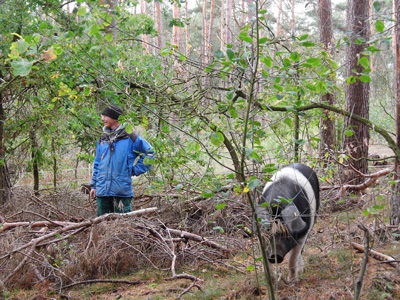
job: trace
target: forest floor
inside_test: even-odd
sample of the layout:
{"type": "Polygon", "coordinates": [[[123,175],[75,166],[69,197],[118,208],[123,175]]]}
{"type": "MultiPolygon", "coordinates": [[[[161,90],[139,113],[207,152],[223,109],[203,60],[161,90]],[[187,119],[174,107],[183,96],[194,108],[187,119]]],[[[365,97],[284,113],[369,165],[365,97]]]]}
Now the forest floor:
{"type": "MultiPolygon", "coordinates": [[[[192,245],[191,252],[175,250],[178,257],[176,268],[172,269],[170,255],[143,253],[149,245],[136,252],[127,251],[124,255],[120,246],[113,247],[110,241],[121,240],[126,233],[121,228],[131,226],[125,221],[110,221],[96,232],[91,231],[79,240],[70,239],[68,246],[69,252],[63,252],[65,256],[75,247],[85,252],[91,243],[98,245],[93,248],[94,253],[86,264],[74,261],[73,257],[81,257],[78,250],[62,262],[52,259],[52,266],[59,267],[64,264],[63,272],[71,277],[71,264],[82,264],[74,267],[75,272],[82,273],[82,284],[58,292],[51,288],[55,283],[50,280],[35,281],[31,286],[27,284],[25,275],[22,285],[15,284],[13,288],[6,289],[0,285],[0,299],[40,299],[85,299],[89,300],[144,299],[148,300],[165,299],[269,299],[261,265],[257,259],[259,255],[256,239],[245,236],[243,225],[248,226],[249,214],[244,198],[230,191],[230,201],[223,210],[216,211],[213,198],[187,201],[137,196],[136,209],[157,206],[160,212],[144,221],[150,223],[157,220],[171,228],[180,228],[214,240],[234,250],[231,256],[223,258],[214,253],[208,256],[205,250],[192,245]],[[112,260],[110,255],[101,260],[104,251],[121,251],[119,258],[126,263],[115,261],[119,272],[99,274],[98,270],[112,260]],[[124,280],[127,282],[91,283],[87,280],[95,278],[110,280],[124,280]],[[192,281],[185,278],[172,278],[171,270],[177,274],[187,274],[200,281],[192,281]],[[141,254],[150,262],[140,262],[141,254]]],[[[353,248],[352,243],[364,244],[365,235],[358,225],[363,224],[371,233],[369,245],[373,250],[400,260],[400,228],[389,226],[390,177],[383,177],[359,195],[348,195],[338,198],[337,190],[325,190],[321,192],[321,206],[318,218],[303,253],[305,269],[297,282],[287,282],[287,262],[277,265],[272,265],[275,299],[305,299],[309,300],[326,299],[345,300],[354,298],[355,284],[359,276],[365,254],[353,248]]],[[[400,268],[397,263],[389,263],[369,257],[366,271],[362,279],[361,299],[400,299],[400,268]]],[[[55,194],[33,196],[25,192],[19,194],[20,202],[12,206],[2,207],[0,215],[16,222],[23,212],[33,211],[39,200],[45,202],[55,194]],[[24,198],[27,205],[22,205],[24,198]]],[[[78,193],[65,191],[54,200],[60,209],[65,208],[60,200],[74,204],[64,211],[71,215],[86,218],[93,217],[96,213],[91,205],[82,210],[80,205],[87,204],[87,197],[78,193]]],[[[7,247],[16,247],[10,241],[10,234],[17,235],[19,244],[30,232],[15,231],[10,233],[0,233],[0,256],[4,255],[1,251],[7,247]]],[[[145,235],[138,235],[143,239],[134,245],[146,244],[145,235]]],[[[8,266],[0,260],[0,269],[6,270],[8,266]]],[[[55,251],[46,247],[47,258],[55,251]]],[[[377,154],[382,154],[382,150],[377,149],[377,154]]],[[[36,216],[44,214],[41,210],[36,216]]]]}

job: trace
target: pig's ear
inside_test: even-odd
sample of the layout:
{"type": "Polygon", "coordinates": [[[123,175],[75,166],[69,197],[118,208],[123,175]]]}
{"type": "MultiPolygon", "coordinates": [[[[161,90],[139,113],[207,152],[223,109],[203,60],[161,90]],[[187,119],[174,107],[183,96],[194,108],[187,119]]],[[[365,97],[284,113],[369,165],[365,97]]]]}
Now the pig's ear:
{"type": "Polygon", "coordinates": [[[290,233],[293,234],[297,234],[305,230],[307,225],[307,224],[302,218],[299,211],[296,206],[293,203],[292,205],[288,205],[286,208],[281,211],[282,218],[290,233]]]}

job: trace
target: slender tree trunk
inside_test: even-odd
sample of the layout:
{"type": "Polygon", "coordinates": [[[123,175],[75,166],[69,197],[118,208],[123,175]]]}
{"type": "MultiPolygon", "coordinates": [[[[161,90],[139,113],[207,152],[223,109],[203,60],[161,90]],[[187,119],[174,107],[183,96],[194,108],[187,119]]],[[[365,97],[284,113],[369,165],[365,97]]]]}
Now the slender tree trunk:
{"type": "Polygon", "coordinates": [[[208,35],[207,20],[207,0],[203,0],[202,20],[202,45],[201,43],[202,50],[201,52],[202,62],[204,66],[207,64],[207,47],[208,49],[207,40],[208,35]]]}
{"type": "MultiPolygon", "coordinates": [[[[143,42],[142,44],[147,53],[150,53],[150,51],[149,36],[147,34],[143,34],[142,36],[143,42]]],[[[141,12],[142,14],[147,15],[147,1],[145,0],[140,0],[140,4],[141,12]]]]}
{"type": "MultiPolygon", "coordinates": [[[[250,23],[255,21],[256,14],[254,4],[254,0],[247,0],[247,12],[248,22],[250,23]]],[[[245,8],[244,2],[242,8],[245,12],[246,11],[245,8]]],[[[243,26],[245,23],[244,21],[243,26]]],[[[256,0],[258,1],[260,0],[256,0]]]]}
{"type": "MultiPolygon", "coordinates": [[[[182,41],[181,32],[182,32],[181,27],[177,26],[173,26],[173,44],[174,44],[179,48],[177,49],[181,49],[181,39],[182,41]]],[[[178,6],[177,2],[174,2],[173,9],[173,18],[175,19],[179,19],[181,18],[181,14],[179,4],[178,6]]]]}
{"type": "Polygon", "coordinates": [[[295,2],[296,2],[295,0],[291,0],[291,35],[294,36],[295,34],[295,20],[296,22],[295,17],[295,2]]]}
{"type": "MultiPolygon", "coordinates": [[[[331,0],[318,0],[318,7],[320,39],[321,42],[324,46],[325,50],[333,56],[334,54],[333,40],[332,17],[331,0]]],[[[320,121],[320,137],[321,139],[319,147],[320,159],[323,160],[325,159],[325,154],[327,151],[331,152],[335,147],[335,122],[333,116],[327,111],[323,111],[320,121]]],[[[332,93],[328,93],[321,96],[321,102],[325,102],[331,105],[333,105],[335,101],[335,97],[332,93]]]]}
{"type": "Polygon", "coordinates": [[[233,10],[232,1],[234,0],[226,0],[226,45],[231,44],[232,42],[232,14],[233,10]]]}
{"type": "MultiPolygon", "coordinates": [[[[348,27],[351,32],[350,43],[347,48],[347,76],[356,76],[364,70],[359,63],[359,59],[365,56],[362,53],[366,45],[366,42],[360,43],[355,40],[361,40],[368,41],[369,37],[369,25],[368,21],[369,15],[369,0],[348,0],[348,20],[349,22],[348,27]]],[[[347,118],[346,129],[352,131],[354,135],[345,135],[343,145],[346,152],[349,156],[349,163],[357,170],[363,173],[367,173],[368,169],[368,164],[369,128],[361,123],[357,122],[350,118],[347,118]]],[[[346,85],[346,110],[353,114],[369,119],[369,83],[361,81],[358,79],[353,83],[346,85]]],[[[345,180],[355,179],[354,184],[360,183],[362,178],[353,171],[345,180]]]]}
{"type": "Polygon", "coordinates": [[[282,8],[282,1],[284,0],[279,0],[278,13],[277,19],[276,34],[276,38],[278,38],[280,36],[282,28],[281,24],[282,8]]]}
{"type": "MultiPolygon", "coordinates": [[[[4,99],[2,93],[0,93],[0,205],[2,205],[9,200],[10,196],[11,188],[11,183],[9,174],[6,162],[5,154],[4,139],[5,134],[4,130],[5,116],[3,104],[4,99]]],[[[1,73],[0,76],[1,78],[1,73]]]]}
{"type": "Polygon", "coordinates": [[[215,0],[211,0],[210,5],[210,13],[209,26],[208,33],[207,50],[206,48],[207,55],[206,60],[207,58],[207,64],[210,62],[212,50],[212,45],[213,31],[215,10],[215,0]]]}
{"type": "Polygon", "coordinates": [[[226,15],[225,4],[225,0],[221,0],[221,5],[220,10],[221,14],[220,15],[220,50],[224,52],[226,51],[226,15]]]}
{"type": "MultiPolygon", "coordinates": [[[[190,38],[189,27],[187,24],[185,27],[185,49],[186,57],[189,57],[191,47],[190,42],[190,38]]],[[[188,1],[185,1],[185,16],[186,20],[189,20],[188,3],[188,1]]]]}
{"type": "Polygon", "coordinates": [[[57,159],[56,150],[55,139],[56,138],[52,137],[51,142],[51,147],[53,162],[53,187],[56,188],[57,186],[57,172],[58,168],[57,163],[57,159]]]}
{"type": "Polygon", "coordinates": [[[162,3],[163,2],[155,0],[157,1],[154,1],[155,10],[154,17],[157,30],[158,34],[157,39],[157,45],[159,49],[161,49],[165,47],[164,38],[163,17],[162,19],[162,3]]]}
{"type": "MultiPolygon", "coordinates": [[[[395,21],[394,32],[395,56],[395,67],[396,89],[396,142],[398,147],[400,147],[400,22],[400,0],[393,0],[394,16],[395,21]]],[[[396,182],[391,198],[390,205],[390,223],[393,225],[400,225],[400,184],[398,181],[400,177],[400,162],[398,156],[395,162],[395,174],[394,178],[396,182]]]]}
{"type": "Polygon", "coordinates": [[[38,153],[38,144],[36,138],[35,129],[33,128],[32,127],[29,133],[31,146],[31,150],[32,170],[34,183],[33,185],[33,189],[35,192],[35,194],[38,194],[39,188],[39,174],[38,153]]]}

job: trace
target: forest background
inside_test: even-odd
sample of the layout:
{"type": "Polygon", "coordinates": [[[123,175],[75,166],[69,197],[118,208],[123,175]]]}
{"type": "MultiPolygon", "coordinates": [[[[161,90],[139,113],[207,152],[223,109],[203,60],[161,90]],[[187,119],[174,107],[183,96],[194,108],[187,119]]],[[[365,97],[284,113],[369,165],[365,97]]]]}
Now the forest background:
{"type": "MultiPolygon", "coordinates": [[[[328,235],[314,238],[321,252],[308,260],[313,272],[310,276],[318,277],[314,263],[320,255],[333,260],[339,269],[330,270],[328,278],[340,278],[339,289],[325,291],[345,300],[374,294],[395,299],[400,294],[396,256],[390,258],[389,264],[374,265],[362,291],[366,260],[343,251],[355,233],[369,256],[370,238],[383,252],[396,253],[400,208],[398,173],[400,156],[400,105],[399,1],[275,1],[234,0],[186,1],[117,1],[118,0],[62,1],[62,0],[16,1],[0,0],[0,285],[3,298],[11,297],[11,289],[35,287],[33,293],[45,298],[50,293],[62,297],[67,285],[131,273],[134,270],[151,267],[157,270],[171,267],[172,279],[192,281],[191,285],[177,288],[172,298],[201,297],[214,300],[217,294],[239,299],[240,297],[276,298],[276,294],[307,299],[323,285],[308,288],[303,284],[286,287],[275,273],[275,281],[264,271],[264,283],[256,279],[269,265],[263,265],[262,234],[257,234],[262,250],[243,237],[251,226],[252,211],[266,181],[280,166],[299,161],[315,168],[321,183],[321,228],[317,231],[328,235]],[[100,113],[107,104],[121,104],[126,114],[120,121],[142,135],[155,147],[156,160],[149,174],[134,179],[135,209],[157,207],[159,212],[148,219],[135,219],[135,225],[116,217],[116,220],[96,219],[92,201],[79,191],[82,184],[90,183],[95,144],[101,131],[100,113]],[[236,279],[237,272],[246,278],[246,290],[218,290],[199,283],[204,281],[200,276],[176,274],[175,268],[218,261],[236,279]],[[184,240],[201,238],[211,242],[204,245],[201,242],[188,254],[170,232],[185,230],[184,240]],[[127,239],[122,227],[131,228],[141,245],[127,239]],[[329,247],[340,247],[333,259],[329,247]],[[244,260],[237,251],[248,249],[244,260]],[[106,245],[114,250],[105,257],[106,245]],[[353,267],[344,272],[342,263],[353,267]],[[346,213],[345,221],[336,212],[346,213]],[[109,237],[105,228],[114,228],[109,237]],[[135,262],[127,258],[135,252],[135,262]]],[[[222,273],[209,267],[211,273],[222,273]]],[[[86,297],[94,291],[83,291],[86,297]]]]}

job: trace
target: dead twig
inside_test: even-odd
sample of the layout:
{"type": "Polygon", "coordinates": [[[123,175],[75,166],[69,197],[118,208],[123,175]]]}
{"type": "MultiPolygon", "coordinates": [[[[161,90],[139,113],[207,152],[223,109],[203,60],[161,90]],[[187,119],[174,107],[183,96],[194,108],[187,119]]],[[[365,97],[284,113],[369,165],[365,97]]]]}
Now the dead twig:
{"type": "Polygon", "coordinates": [[[61,288],[61,290],[69,289],[70,288],[79,285],[89,284],[98,283],[112,283],[134,285],[146,284],[150,282],[148,281],[140,280],[134,281],[122,280],[102,279],[95,279],[91,280],[88,280],[76,282],[72,283],[61,288]]]}
{"type": "Polygon", "coordinates": [[[366,181],[360,184],[355,185],[347,184],[343,185],[325,186],[321,186],[320,189],[321,191],[325,190],[329,190],[338,189],[339,191],[337,195],[334,199],[335,200],[340,199],[344,194],[347,190],[358,191],[362,191],[373,185],[378,179],[378,178],[386,175],[392,172],[393,170],[389,168],[385,169],[384,169],[372,174],[361,174],[363,177],[368,178],[366,181]]]}
{"type": "Polygon", "coordinates": [[[173,229],[169,228],[168,230],[169,232],[182,238],[184,238],[199,242],[209,247],[222,251],[223,255],[227,257],[230,255],[231,251],[228,249],[212,241],[208,240],[201,236],[191,233],[181,230],[173,229]]]}
{"type": "Polygon", "coordinates": [[[362,230],[364,231],[364,253],[365,253],[360,270],[359,275],[356,282],[355,289],[354,299],[357,300],[359,299],[361,292],[363,280],[364,275],[366,271],[368,261],[368,257],[370,249],[369,246],[369,242],[370,236],[369,231],[363,224],[359,224],[358,227],[362,230]]]}
{"type": "Polygon", "coordinates": [[[177,298],[177,300],[181,299],[183,295],[184,295],[189,292],[190,292],[191,289],[195,287],[197,287],[201,292],[202,290],[202,289],[200,285],[199,285],[195,282],[193,282],[190,286],[185,289],[177,298]]]}

